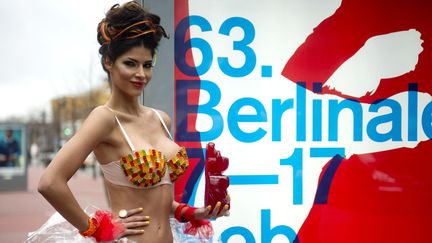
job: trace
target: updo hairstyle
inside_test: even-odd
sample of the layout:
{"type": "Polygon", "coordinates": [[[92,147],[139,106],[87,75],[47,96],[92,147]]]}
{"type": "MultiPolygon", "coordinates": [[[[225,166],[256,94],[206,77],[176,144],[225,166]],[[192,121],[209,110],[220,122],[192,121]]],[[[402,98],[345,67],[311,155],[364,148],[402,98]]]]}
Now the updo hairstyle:
{"type": "Polygon", "coordinates": [[[101,55],[102,68],[107,72],[103,63],[106,58],[113,62],[121,55],[134,47],[143,46],[151,51],[151,55],[154,56],[155,52],[162,37],[169,38],[161,25],[160,27],[160,17],[144,9],[142,5],[135,1],[131,1],[121,5],[116,4],[110,8],[105,17],[98,25],[97,34],[97,39],[100,45],[99,52],[101,55]]]}

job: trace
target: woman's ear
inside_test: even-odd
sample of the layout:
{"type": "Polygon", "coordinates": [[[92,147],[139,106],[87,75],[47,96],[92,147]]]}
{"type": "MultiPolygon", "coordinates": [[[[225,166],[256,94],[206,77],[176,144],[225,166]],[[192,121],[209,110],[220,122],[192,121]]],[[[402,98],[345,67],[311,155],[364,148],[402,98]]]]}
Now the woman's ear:
{"type": "Polygon", "coordinates": [[[111,72],[112,66],[113,64],[111,60],[107,57],[105,57],[103,63],[103,64],[105,68],[108,72],[111,72]]]}

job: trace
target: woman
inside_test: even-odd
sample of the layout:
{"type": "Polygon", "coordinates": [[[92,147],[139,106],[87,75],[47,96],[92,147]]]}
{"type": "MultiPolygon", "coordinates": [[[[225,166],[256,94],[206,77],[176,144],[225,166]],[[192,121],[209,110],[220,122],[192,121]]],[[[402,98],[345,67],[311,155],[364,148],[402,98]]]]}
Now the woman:
{"type": "Polygon", "coordinates": [[[207,222],[199,220],[223,216],[228,213],[228,204],[221,208],[219,203],[213,208],[195,208],[175,202],[173,198],[173,182],[184,173],[188,165],[187,155],[184,148],[177,145],[172,139],[168,129],[172,122],[166,113],[139,104],[140,95],[152,77],[152,70],[157,46],[162,37],[168,37],[160,24],[160,17],[148,12],[138,3],[132,1],[121,5],[115,5],[107,12],[105,17],[98,25],[98,40],[101,45],[99,51],[103,68],[107,73],[110,81],[112,93],[105,105],[97,107],[93,110],[77,132],[61,149],[47,168],[40,180],[38,190],[68,222],[78,229],[83,236],[92,237],[99,241],[105,241],[127,236],[128,239],[138,242],[172,242],[173,238],[170,227],[169,218],[172,213],[180,221],[193,221],[194,225],[200,225],[207,222]],[[67,185],[68,181],[79,168],[84,160],[93,151],[104,174],[106,187],[108,192],[112,213],[100,211],[91,217],[82,210],[67,185]]]}

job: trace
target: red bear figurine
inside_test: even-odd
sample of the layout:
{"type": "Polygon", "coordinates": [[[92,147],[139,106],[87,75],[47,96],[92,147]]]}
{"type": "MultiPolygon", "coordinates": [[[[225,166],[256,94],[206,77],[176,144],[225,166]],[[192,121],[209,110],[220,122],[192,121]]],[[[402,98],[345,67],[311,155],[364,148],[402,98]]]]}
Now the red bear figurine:
{"type": "Polygon", "coordinates": [[[226,205],[230,206],[227,195],[227,189],[229,185],[229,177],[222,174],[228,167],[229,163],[229,159],[225,157],[221,156],[220,151],[215,149],[215,143],[209,142],[206,147],[205,177],[205,206],[211,205],[212,211],[217,202],[221,202],[220,210],[226,205]]]}

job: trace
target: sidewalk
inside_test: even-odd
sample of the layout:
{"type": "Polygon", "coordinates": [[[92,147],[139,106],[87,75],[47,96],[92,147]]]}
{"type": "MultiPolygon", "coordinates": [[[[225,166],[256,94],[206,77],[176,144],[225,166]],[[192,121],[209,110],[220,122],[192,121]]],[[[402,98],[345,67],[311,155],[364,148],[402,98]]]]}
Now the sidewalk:
{"type": "MultiPolygon", "coordinates": [[[[37,192],[37,186],[39,179],[43,172],[44,167],[29,166],[28,171],[28,184],[27,191],[7,192],[0,192],[0,243],[14,243],[23,242],[27,237],[27,233],[36,230],[45,223],[48,219],[55,211],[53,207],[37,192]]],[[[93,205],[102,208],[107,208],[107,204],[104,191],[102,177],[93,178],[91,172],[79,170],[71,179],[68,183],[77,200],[83,208],[89,205],[93,205]]]]}

